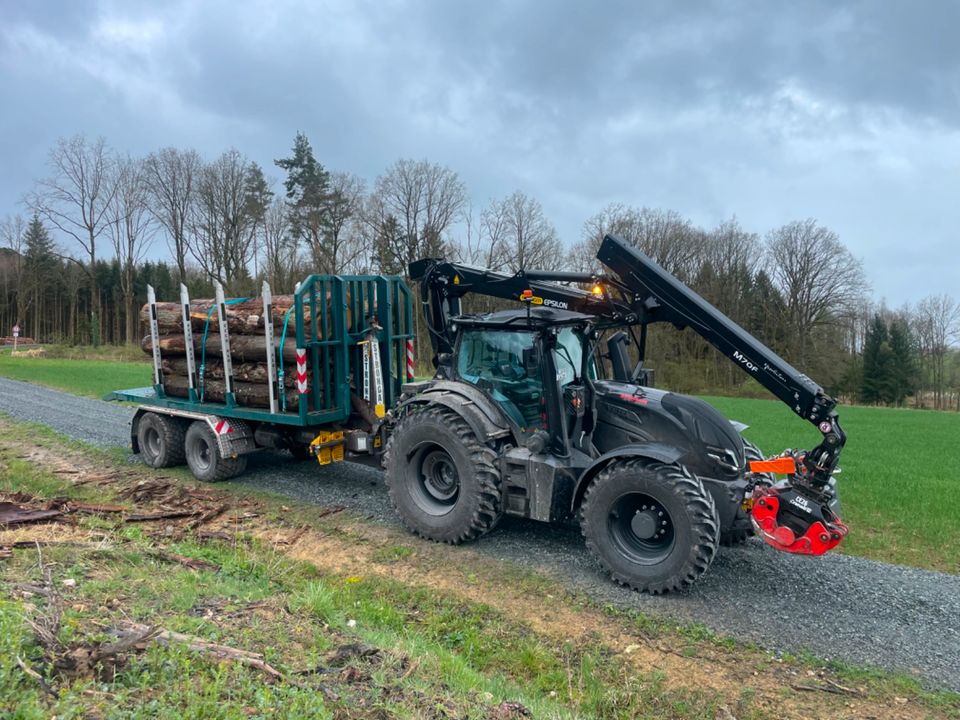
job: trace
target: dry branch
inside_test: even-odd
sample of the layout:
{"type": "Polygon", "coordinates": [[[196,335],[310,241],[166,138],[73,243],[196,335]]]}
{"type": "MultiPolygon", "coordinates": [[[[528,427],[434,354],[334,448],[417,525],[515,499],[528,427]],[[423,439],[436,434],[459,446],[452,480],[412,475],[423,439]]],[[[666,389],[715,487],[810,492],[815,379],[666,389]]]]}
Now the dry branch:
{"type": "Polygon", "coordinates": [[[124,520],[126,522],[141,522],[168,519],[177,519],[196,516],[198,514],[194,511],[167,511],[158,513],[142,514],[135,514],[127,516],[124,520]]]}
{"type": "MultiPolygon", "coordinates": [[[[163,645],[168,646],[172,643],[183,643],[190,649],[216,658],[235,662],[252,667],[277,680],[284,680],[283,674],[264,661],[262,654],[251,652],[228,646],[209,642],[197,637],[163,629],[155,629],[150,638],[163,645]]],[[[129,623],[126,630],[118,630],[114,632],[121,638],[128,637],[130,633],[141,634],[154,630],[146,625],[135,623],[129,623]]]]}

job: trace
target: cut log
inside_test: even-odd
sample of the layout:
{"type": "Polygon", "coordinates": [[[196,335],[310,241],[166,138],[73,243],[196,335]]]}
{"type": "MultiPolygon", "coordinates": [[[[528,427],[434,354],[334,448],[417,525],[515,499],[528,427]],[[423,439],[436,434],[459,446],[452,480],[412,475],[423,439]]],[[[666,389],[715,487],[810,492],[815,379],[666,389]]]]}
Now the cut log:
{"type": "MultiPolygon", "coordinates": [[[[225,307],[229,331],[233,334],[262,335],[265,331],[262,298],[257,297],[225,307]]],[[[219,332],[219,320],[217,310],[210,311],[216,301],[208,299],[191,300],[190,312],[192,331],[201,333],[209,326],[210,333],[219,332]]],[[[161,335],[179,334],[183,332],[181,304],[174,302],[158,302],[156,305],[159,331],[161,335]]],[[[288,312],[294,303],[294,295],[273,296],[273,318],[275,334],[279,336],[282,332],[288,312]]],[[[139,315],[144,334],[149,333],[149,305],[144,304],[139,315]]],[[[305,332],[310,333],[311,308],[308,302],[304,304],[305,332]]],[[[332,306],[328,297],[328,320],[329,326],[323,335],[329,336],[332,332],[332,306]]],[[[295,334],[295,314],[291,312],[287,328],[288,337],[295,334]]],[[[349,325],[350,313],[348,309],[346,316],[349,325]]]]}
{"type": "MultiPolygon", "coordinates": [[[[231,355],[233,360],[243,362],[267,362],[263,336],[235,335],[230,337],[231,355]]],[[[186,356],[184,335],[180,334],[161,335],[159,341],[161,357],[186,356]]],[[[206,352],[208,360],[215,360],[221,356],[221,343],[219,334],[210,332],[207,337],[206,352]]],[[[285,362],[296,363],[296,341],[288,336],[283,347],[283,358],[285,362]]],[[[141,342],[141,347],[145,353],[152,354],[152,343],[150,335],[146,335],[141,342]]],[[[200,362],[202,340],[202,336],[194,336],[194,345],[197,362],[200,362]]]]}
{"type": "MultiPolygon", "coordinates": [[[[269,407],[269,393],[267,384],[234,382],[234,397],[239,405],[265,408],[269,407]]],[[[164,390],[168,396],[185,398],[189,396],[189,386],[188,379],[184,376],[172,376],[164,376],[164,390]]],[[[205,379],[204,384],[204,402],[224,402],[226,395],[226,386],[222,380],[205,379]]],[[[287,411],[293,411],[297,409],[299,396],[295,391],[287,390],[286,395],[287,411]]]]}
{"type": "MultiPolygon", "coordinates": [[[[266,384],[268,380],[268,374],[266,362],[242,362],[233,364],[234,381],[266,384]]],[[[176,358],[166,357],[162,359],[161,366],[164,375],[179,376],[187,377],[187,365],[186,358],[176,358]]],[[[224,369],[218,354],[218,359],[206,361],[204,376],[208,379],[224,380],[224,369]]],[[[285,386],[292,389],[296,387],[295,366],[289,364],[285,367],[284,382],[285,386]]],[[[308,382],[311,375],[308,371],[308,382]]]]}
{"type": "MultiPolygon", "coordinates": [[[[230,333],[249,334],[264,334],[263,304],[261,298],[254,298],[243,302],[225,306],[230,333]]],[[[194,332],[203,332],[207,324],[209,314],[209,332],[218,332],[219,320],[217,310],[209,313],[210,309],[215,307],[215,301],[209,298],[191,301],[191,324],[194,332]]],[[[156,306],[160,335],[182,333],[183,329],[181,307],[178,302],[158,302],[156,306]]],[[[282,295],[273,297],[273,317],[276,333],[280,334],[287,310],[293,305],[293,295],[282,295]]],[[[149,305],[144,305],[140,311],[140,319],[142,326],[149,331],[149,305]]],[[[294,327],[294,319],[291,313],[290,327],[294,327]]]]}

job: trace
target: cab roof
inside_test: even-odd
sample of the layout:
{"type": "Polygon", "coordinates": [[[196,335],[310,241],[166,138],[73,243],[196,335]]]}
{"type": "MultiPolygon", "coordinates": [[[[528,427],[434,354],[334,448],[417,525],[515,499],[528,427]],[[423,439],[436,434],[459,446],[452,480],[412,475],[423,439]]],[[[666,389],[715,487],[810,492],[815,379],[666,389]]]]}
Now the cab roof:
{"type": "Polygon", "coordinates": [[[595,322],[596,318],[591,315],[569,311],[548,308],[536,307],[530,309],[529,318],[526,308],[506,310],[483,314],[461,315],[451,320],[458,325],[469,327],[486,327],[507,330],[520,330],[529,328],[538,329],[553,326],[581,325],[595,322]]]}

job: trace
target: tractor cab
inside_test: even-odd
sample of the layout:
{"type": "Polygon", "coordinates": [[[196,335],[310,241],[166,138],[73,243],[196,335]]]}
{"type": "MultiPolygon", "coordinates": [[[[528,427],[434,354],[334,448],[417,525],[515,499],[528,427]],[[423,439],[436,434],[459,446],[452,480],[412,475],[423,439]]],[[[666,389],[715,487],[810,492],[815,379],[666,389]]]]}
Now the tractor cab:
{"type": "Polygon", "coordinates": [[[595,319],[588,315],[560,310],[532,308],[458,317],[453,320],[457,334],[453,356],[441,359],[450,378],[475,385],[498,405],[517,433],[529,442],[535,436],[547,439],[554,454],[566,456],[575,430],[583,433],[583,418],[587,409],[589,381],[597,378],[588,338],[595,319]]]}

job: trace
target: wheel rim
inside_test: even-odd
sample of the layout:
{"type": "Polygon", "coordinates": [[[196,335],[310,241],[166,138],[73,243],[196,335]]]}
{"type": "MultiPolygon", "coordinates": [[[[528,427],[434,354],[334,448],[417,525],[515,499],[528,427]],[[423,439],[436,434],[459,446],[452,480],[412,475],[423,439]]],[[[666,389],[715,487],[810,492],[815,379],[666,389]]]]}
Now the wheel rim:
{"type": "Polygon", "coordinates": [[[148,455],[154,458],[158,457],[161,454],[162,444],[160,434],[155,427],[150,426],[145,429],[143,440],[143,445],[144,445],[148,455]]]}
{"type": "Polygon", "coordinates": [[[663,561],[671,552],[675,543],[675,531],[673,518],[664,506],[653,497],[642,493],[629,493],[618,498],[611,508],[607,520],[607,532],[612,543],[620,553],[634,563],[642,565],[653,565],[663,561]]]}
{"type": "Polygon", "coordinates": [[[460,479],[454,460],[446,450],[436,444],[429,444],[416,449],[412,456],[410,466],[413,473],[411,488],[414,501],[426,513],[436,516],[443,515],[451,511],[458,501],[460,488],[460,479]]]}
{"type": "Polygon", "coordinates": [[[206,470],[211,466],[212,460],[212,448],[205,438],[199,437],[194,440],[194,456],[196,464],[200,470],[206,470]]]}

